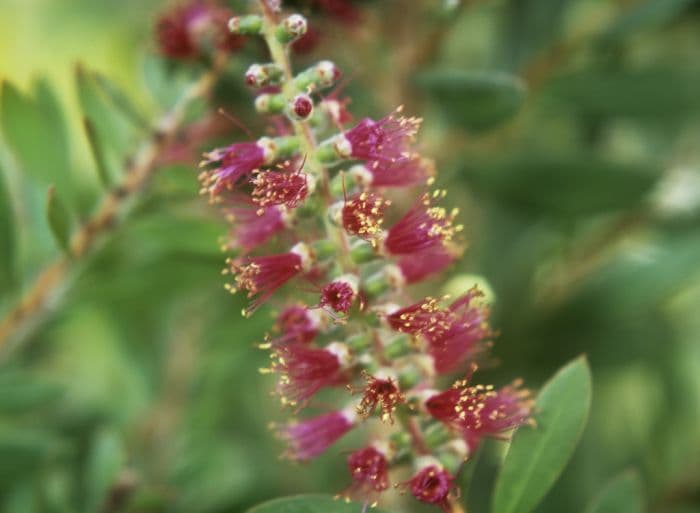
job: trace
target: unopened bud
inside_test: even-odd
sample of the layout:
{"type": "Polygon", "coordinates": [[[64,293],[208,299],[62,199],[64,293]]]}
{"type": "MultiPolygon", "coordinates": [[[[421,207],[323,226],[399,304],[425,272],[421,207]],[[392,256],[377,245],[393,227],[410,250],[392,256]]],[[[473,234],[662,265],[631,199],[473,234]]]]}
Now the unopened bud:
{"type": "Polygon", "coordinates": [[[258,88],[277,83],[284,73],[281,68],[275,64],[271,63],[266,64],[252,64],[245,73],[245,81],[248,86],[258,88]]]}
{"type": "Polygon", "coordinates": [[[285,102],[283,94],[274,94],[264,93],[259,95],[255,99],[255,108],[257,112],[264,114],[279,114],[284,110],[285,102]]]}
{"type": "Polygon", "coordinates": [[[319,62],[316,66],[316,72],[318,79],[318,85],[321,87],[329,87],[339,80],[342,74],[338,67],[333,62],[326,60],[319,62]]]}
{"type": "Polygon", "coordinates": [[[284,19],[283,22],[275,29],[275,36],[281,43],[286,44],[294,41],[306,33],[308,28],[308,24],[306,18],[299,14],[293,14],[284,19]]]}
{"type": "Polygon", "coordinates": [[[311,115],[313,111],[313,101],[309,95],[302,93],[297,95],[289,102],[287,110],[289,117],[295,120],[300,121],[308,119],[311,115]]]}
{"type": "Polygon", "coordinates": [[[305,91],[322,88],[326,88],[334,84],[342,75],[338,67],[331,61],[325,60],[320,62],[308,69],[298,74],[294,79],[294,84],[297,89],[301,91],[305,91]]]}
{"type": "Polygon", "coordinates": [[[263,21],[261,17],[257,15],[247,15],[245,16],[240,16],[232,17],[228,22],[228,28],[231,33],[238,35],[257,35],[261,33],[263,24],[263,21]]]}

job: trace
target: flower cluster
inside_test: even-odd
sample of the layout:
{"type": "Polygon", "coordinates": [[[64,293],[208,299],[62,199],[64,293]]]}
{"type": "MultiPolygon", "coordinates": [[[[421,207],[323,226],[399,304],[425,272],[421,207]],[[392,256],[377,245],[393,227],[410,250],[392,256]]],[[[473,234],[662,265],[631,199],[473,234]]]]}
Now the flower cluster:
{"type": "Polygon", "coordinates": [[[244,78],[255,94],[255,107],[261,114],[274,116],[273,130],[265,137],[212,150],[204,156],[200,178],[203,193],[220,206],[232,226],[226,248],[232,252],[224,272],[232,277],[228,290],[245,293],[250,301],[243,313],[248,316],[274,296],[285,297],[280,289],[288,289],[295,299],[278,311],[275,329],[261,346],[270,351],[271,365],[262,371],[277,376],[276,395],[301,418],[275,429],[287,443],[286,457],[305,461],[320,455],[348,432],[363,427],[370,433],[368,444],[347,455],[351,484],[342,495],[362,500],[367,507],[392,486],[410,492],[417,500],[450,510],[455,496],[454,476],[485,437],[503,438],[530,418],[531,395],[517,383],[501,388],[473,383],[472,376],[478,360],[488,351],[494,334],[489,325],[489,311],[482,293],[474,287],[455,299],[430,297],[409,301],[411,285],[430,279],[450,266],[461,253],[458,211],[441,206],[446,192],[432,189],[435,171],[433,164],[415,151],[414,141],[422,120],[403,115],[401,107],[379,119],[364,118],[352,123],[347,100],[320,93],[338,82],[340,71],[331,61],[322,61],[294,75],[287,60],[288,48],[308,30],[306,20],[296,13],[281,19],[278,6],[262,0],[262,14],[232,18],[227,24],[235,35],[261,35],[269,46],[272,62],[252,64],[244,78]],[[345,397],[341,403],[314,415],[304,415],[319,394],[329,394],[329,398],[345,397]],[[393,468],[407,465],[413,467],[413,477],[406,482],[392,481],[393,468]],[[440,383],[451,375],[461,378],[450,387],[440,390],[440,383]]]}

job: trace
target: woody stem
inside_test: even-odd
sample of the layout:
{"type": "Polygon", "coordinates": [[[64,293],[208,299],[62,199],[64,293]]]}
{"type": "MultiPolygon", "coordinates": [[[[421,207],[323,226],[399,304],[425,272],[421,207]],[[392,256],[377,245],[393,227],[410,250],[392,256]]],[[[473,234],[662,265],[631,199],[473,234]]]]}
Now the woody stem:
{"type": "Polygon", "coordinates": [[[125,171],[123,181],[107,193],[97,210],[72,236],[67,253],[62,255],[42,270],[19,301],[0,322],[0,360],[6,359],[14,346],[9,346],[10,339],[17,338],[21,331],[27,331],[30,325],[37,320],[51,302],[59,296],[77,262],[94,248],[101,236],[113,229],[132,198],[144,188],[157,169],[160,156],[165,148],[171,143],[181,127],[186,109],[194,100],[205,97],[209,94],[225,66],[227,58],[225,54],[217,54],[210,69],[206,72],[187,90],[174,107],[156,123],[154,131],[134,157],[125,171]]]}

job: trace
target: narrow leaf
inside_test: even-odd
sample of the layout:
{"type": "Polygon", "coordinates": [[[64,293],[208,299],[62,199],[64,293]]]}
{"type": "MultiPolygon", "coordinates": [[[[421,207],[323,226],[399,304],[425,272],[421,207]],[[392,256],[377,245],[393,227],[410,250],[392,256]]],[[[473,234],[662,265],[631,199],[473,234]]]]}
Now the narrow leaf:
{"type": "Polygon", "coordinates": [[[133,124],[125,119],[123,115],[115,109],[112,103],[99,86],[95,74],[78,65],[75,76],[79,102],[83,115],[91,120],[94,126],[96,135],[102,149],[105,161],[116,166],[121,165],[122,158],[131,148],[135,134],[133,128],[133,124]]]}
{"type": "Polygon", "coordinates": [[[12,371],[5,371],[0,373],[0,414],[16,414],[44,406],[56,400],[62,393],[62,388],[58,385],[24,372],[12,371]]]}
{"type": "Polygon", "coordinates": [[[70,201],[73,193],[68,154],[68,137],[58,101],[46,82],[40,81],[35,85],[36,99],[24,94],[8,82],[3,82],[0,100],[0,124],[9,147],[23,171],[45,184],[54,183],[63,200],[70,201]]]}
{"type": "Polygon", "coordinates": [[[97,85],[114,106],[118,109],[138,127],[146,131],[150,129],[150,125],[147,119],[141,114],[139,110],[123,90],[113,82],[105,76],[98,72],[92,72],[97,85]]]}
{"type": "MultiPolygon", "coordinates": [[[[248,513],[357,513],[361,511],[363,506],[357,503],[348,503],[341,500],[337,500],[330,496],[320,495],[300,495],[276,499],[259,505],[248,511],[248,513]]],[[[372,513],[383,513],[378,509],[372,509],[372,513]]]]}
{"type": "Polygon", "coordinates": [[[93,158],[95,162],[97,172],[100,183],[106,188],[109,188],[111,182],[105,159],[105,156],[98,138],[96,130],[94,125],[89,118],[85,117],[83,119],[83,126],[86,134],[93,158]]]}
{"type": "Polygon", "coordinates": [[[56,195],[54,187],[52,186],[48,189],[47,202],[47,216],[50,229],[58,245],[66,252],[70,252],[70,236],[71,226],[69,213],[65,206],[56,195]]]}
{"type": "Polygon", "coordinates": [[[0,292],[8,291],[14,283],[16,242],[15,223],[13,210],[9,192],[5,177],[2,168],[0,168],[0,292]]]}
{"type": "Polygon", "coordinates": [[[122,440],[115,432],[105,430],[96,433],[91,446],[87,464],[85,491],[86,513],[101,511],[102,506],[109,491],[117,480],[118,473],[124,466],[125,458],[122,440]]]}
{"type": "Polygon", "coordinates": [[[591,379],[589,367],[585,357],[580,357],[564,367],[543,387],[536,401],[536,427],[519,429],[514,436],[497,480],[493,497],[493,513],[527,513],[535,507],[549,490],[565,467],[577,444],[585,426],[591,403],[591,379]]]}
{"type": "Polygon", "coordinates": [[[605,31],[603,38],[606,42],[623,38],[629,36],[635,32],[640,30],[659,27],[670,22],[679,15],[692,4],[694,0],[649,0],[643,2],[626,12],[612,23],[610,27],[605,31]]]}
{"type": "Polygon", "coordinates": [[[461,70],[436,70],[420,74],[417,78],[418,85],[429,93],[434,100],[442,109],[447,119],[455,124],[477,131],[492,128],[512,117],[518,110],[524,99],[526,90],[523,82],[517,77],[501,72],[469,72],[461,70]]]}
{"type": "Polygon", "coordinates": [[[585,513],[643,513],[644,509],[642,484],[638,473],[631,471],[627,471],[614,479],[606,485],[588,507],[585,513]]]}

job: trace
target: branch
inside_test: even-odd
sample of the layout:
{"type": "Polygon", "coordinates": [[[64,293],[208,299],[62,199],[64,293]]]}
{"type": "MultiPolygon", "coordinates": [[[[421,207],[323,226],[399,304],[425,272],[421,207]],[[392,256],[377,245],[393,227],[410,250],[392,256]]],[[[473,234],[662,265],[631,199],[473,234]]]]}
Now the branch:
{"type": "Polygon", "coordinates": [[[42,270],[24,295],[0,322],[0,360],[6,359],[14,346],[10,345],[10,339],[19,339],[45,311],[49,303],[59,295],[76,262],[91,251],[100,237],[116,226],[119,214],[125,209],[129,199],[139,193],[147,184],[157,169],[159,158],[162,152],[173,140],[181,126],[186,108],[194,100],[209,95],[226,63],[226,54],[222,53],[215,56],[211,69],[206,72],[185,93],[174,107],[159,120],[153,133],[130,162],[125,172],[123,181],[106,195],[94,215],[87,220],[71,238],[68,254],[63,254],[42,270]]]}

